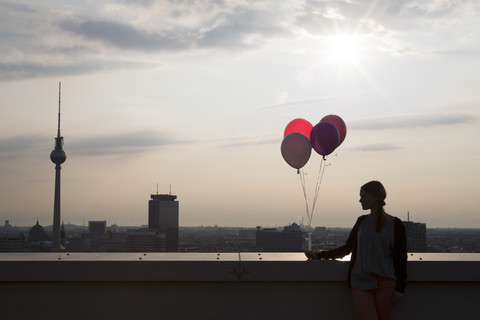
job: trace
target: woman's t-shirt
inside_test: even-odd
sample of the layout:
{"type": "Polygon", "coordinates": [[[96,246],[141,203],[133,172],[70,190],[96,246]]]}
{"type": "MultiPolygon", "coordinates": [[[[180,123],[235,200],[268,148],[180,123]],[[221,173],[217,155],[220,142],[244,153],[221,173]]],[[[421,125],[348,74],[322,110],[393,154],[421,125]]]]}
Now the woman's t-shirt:
{"type": "Polygon", "coordinates": [[[394,234],[394,217],[387,214],[385,224],[380,232],[375,232],[375,218],[370,214],[367,218],[362,221],[357,233],[357,257],[351,273],[351,284],[353,288],[364,290],[376,289],[378,287],[376,277],[379,276],[393,280],[396,280],[393,262],[394,234]]]}

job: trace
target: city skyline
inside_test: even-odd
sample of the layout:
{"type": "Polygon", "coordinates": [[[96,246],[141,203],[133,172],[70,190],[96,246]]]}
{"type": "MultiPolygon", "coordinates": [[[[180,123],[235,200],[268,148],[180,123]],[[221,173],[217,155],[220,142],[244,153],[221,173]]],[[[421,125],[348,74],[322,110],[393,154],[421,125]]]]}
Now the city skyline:
{"type": "MultiPolygon", "coordinates": [[[[315,124],[328,113],[342,116],[348,129],[345,142],[328,158],[311,226],[351,227],[362,212],[358,200],[359,186],[370,180],[380,180],[387,188],[386,211],[406,221],[408,211],[412,221],[426,223],[428,227],[480,228],[478,191],[480,150],[474,139],[480,136],[478,91],[480,35],[480,3],[473,1],[409,1],[391,3],[380,1],[292,1],[280,4],[272,1],[186,1],[178,3],[158,1],[36,2],[27,0],[0,2],[0,115],[0,221],[9,220],[14,225],[33,226],[38,218],[43,226],[52,224],[55,167],[49,159],[57,129],[58,81],[62,82],[62,134],[68,159],[62,166],[61,220],[79,225],[88,220],[107,220],[110,225],[146,225],[150,194],[171,192],[179,197],[179,226],[217,225],[245,227],[283,225],[307,219],[299,175],[281,159],[280,146],[286,124],[297,117],[315,124]]],[[[320,156],[314,151],[305,168],[308,204],[311,208],[320,156]]]]}

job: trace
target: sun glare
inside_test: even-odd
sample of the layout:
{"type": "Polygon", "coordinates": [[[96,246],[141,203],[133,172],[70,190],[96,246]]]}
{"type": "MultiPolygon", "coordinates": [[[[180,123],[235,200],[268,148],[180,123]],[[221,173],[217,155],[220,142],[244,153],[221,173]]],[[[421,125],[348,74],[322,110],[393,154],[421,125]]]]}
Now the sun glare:
{"type": "Polygon", "coordinates": [[[331,61],[340,64],[352,64],[357,62],[358,58],[358,38],[354,36],[350,35],[338,35],[331,38],[328,44],[329,51],[329,57],[331,61]]]}

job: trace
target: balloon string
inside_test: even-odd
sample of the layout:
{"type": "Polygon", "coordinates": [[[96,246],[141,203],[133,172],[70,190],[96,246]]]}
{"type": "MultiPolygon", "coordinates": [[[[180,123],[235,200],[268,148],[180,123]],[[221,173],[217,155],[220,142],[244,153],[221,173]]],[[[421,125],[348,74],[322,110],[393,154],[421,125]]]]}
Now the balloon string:
{"type": "Polygon", "coordinates": [[[312,210],[310,216],[308,217],[309,219],[308,230],[311,231],[311,224],[313,216],[313,214],[317,201],[320,189],[320,187],[322,182],[325,169],[326,165],[324,160],[326,159],[322,158],[319,168],[319,171],[317,177],[317,181],[315,189],[314,197],[312,205],[312,210]]]}
{"type": "Polygon", "coordinates": [[[310,214],[308,204],[306,191],[306,187],[305,178],[303,170],[301,171],[300,172],[300,179],[304,196],[306,208],[307,216],[310,220],[310,214]]]}
{"type": "MultiPolygon", "coordinates": [[[[325,170],[326,165],[325,164],[324,158],[323,157],[320,163],[319,170],[317,177],[317,182],[316,184],[314,198],[312,206],[312,215],[313,217],[313,212],[316,204],[320,188],[323,179],[323,175],[325,170]]],[[[309,226],[310,228],[310,223],[309,226]]]]}
{"type": "Polygon", "coordinates": [[[302,187],[303,192],[304,196],[307,215],[308,223],[308,250],[311,250],[311,225],[314,211],[323,177],[326,165],[325,162],[326,159],[323,157],[320,163],[315,189],[313,201],[311,211],[309,209],[306,189],[306,185],[305,174],[303,170],[298,170],[302,187]]]}

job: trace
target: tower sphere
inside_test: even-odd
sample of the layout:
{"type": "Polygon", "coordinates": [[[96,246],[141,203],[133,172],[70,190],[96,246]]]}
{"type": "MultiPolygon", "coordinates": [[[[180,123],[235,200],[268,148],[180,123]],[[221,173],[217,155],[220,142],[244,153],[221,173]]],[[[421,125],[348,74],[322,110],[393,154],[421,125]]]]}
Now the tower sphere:
{"type": "Polygon", "coordinates": [[[56,164],[62,164],[66,159],[66,155],[64,151],[60,149],[56,149],[51,152],[50,157],[51,161],[56,164]]]}

